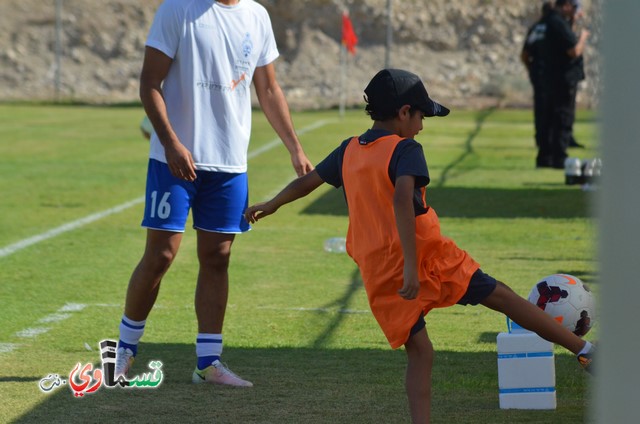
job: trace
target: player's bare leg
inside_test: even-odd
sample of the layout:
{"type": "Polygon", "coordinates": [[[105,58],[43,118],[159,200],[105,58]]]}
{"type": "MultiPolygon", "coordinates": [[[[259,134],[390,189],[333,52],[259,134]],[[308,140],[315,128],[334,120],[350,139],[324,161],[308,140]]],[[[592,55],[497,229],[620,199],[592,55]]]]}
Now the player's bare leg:
{"type": "Polygon", "coordinates": [[[210,333],[221,334],[222,330],[228,297],[229,286],[228,269],[232,244],[234,239],[234,234],[228,234],[209,232],[198,230],[198,255],[200,266],[195,297],[195,307],[198,323],[198,332],[203,333],[210,333]]]}
{"type": "Polygon", "coordinates": [[[198,230],[198,256],[200,265],[195,298],[195,306],[198,323],[198,340],[196,344],[196,352],[198,356],[198,364],[192,376],[192,382],[197,384],[204,383],[227,385],[242,387],[253,387],[252,382],[243,379],[228,369],[219,359],[222,349],[222,330],[228,297],[229,287],[228,271],[231,248],[234,238],[234,234],[226,234],[209,232],[198,230]],[[204,347],[207,343],[199,338],[206,336],[218,340],[218,347],[204,347]],[[202,348],[198,354],[198,346],[202,348]]]}
{"type": "Polygon", "coordinates": [[[585,345],[586,342],[567,329],[558,324],[555,320],[539,308],[517,294],[502,282],[498,282],[494,292],[486,298],[482,305],[503,313],[522,327],[526,329],[534,332],[543,338],[549,341],[560,345],[566,348],[575,354],[579,353],[585,345]]]}
{"type": "Polygon", "coordinates": [[[408,361],[405,380],[405,385],[408,398],[411,417],[413,424],[424,424],[430,422],[431,399],[431,378],[434,353],[432,344],[425,329],[411,336],[405,345],[408,361]]]}
{"type": "Polygon", "coordinates": [[[134,270],[130,279],[127,291],[124,314],[120,326],[120,334],[116,356],[115,376],[126,376],[134,361],[137,351],[138,342],[143,335],[145,322],[158,296],[161,281],[176,256],[182,237],[182,233],[148,229],[145,250],[142,258],[134,270]]]}
{"type": "Polygon", "coordinates": [[[175,258],[182,238],[182,233],[148,229],[145,250],[141,260],[134,270],[130,279],[127,291],[125,307],[125,315],[132,320],[141,321],[146,319],[156,301],[162,279],[175,258]]]}

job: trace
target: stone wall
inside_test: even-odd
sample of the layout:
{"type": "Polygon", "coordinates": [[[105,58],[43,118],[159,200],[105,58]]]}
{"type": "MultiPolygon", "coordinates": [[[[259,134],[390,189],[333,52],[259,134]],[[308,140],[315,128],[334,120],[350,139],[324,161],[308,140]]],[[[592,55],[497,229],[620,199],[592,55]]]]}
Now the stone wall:
{"type": "MultiPolygon", "coordinates": [[[[146,35],[155,10],[162,0],[63,0],[60,67],[56,63],[55,0],[1,0],[0,9],[0,101],[58,99],[98,103],[138,101],[138,79],[146,35]],[[60,91],[56,91],[56,69],[60,69],[60,91]]],[[[519,54],[527,27],[538,18],[541,2],[528,0],[393,0],[393,47],[389,54],[391,66],[412,70],[424,79],[432,97],[452,106],[474,106],[497,105],[530,107],[531,90],[519,54]]],[[[386,22],[386,0],[259,0],[270,12],[281,55],[276,64],[279,80],[293,109],[336,107],[343,91],[348,105],[361,104],[363,87],[375,72],[385,66],[386,22]],[[343,86],[340,65],[341,9],[348,7],[359,42],[356,55],[347,58],[347,79],[343,86]]],[[[581,84],[579,99],[580,106],[593,107],[597,102],[600,73],[597,51],[600,40],[598,12],[603,0],[584,0],[586,15],[585,23],[592,32],[585,55],[587,80],[581,84]]]]}

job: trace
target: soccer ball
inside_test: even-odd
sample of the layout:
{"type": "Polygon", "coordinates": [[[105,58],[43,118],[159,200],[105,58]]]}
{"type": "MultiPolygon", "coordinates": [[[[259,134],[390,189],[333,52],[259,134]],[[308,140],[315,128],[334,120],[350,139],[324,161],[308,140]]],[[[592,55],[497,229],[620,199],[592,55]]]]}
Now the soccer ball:
{"type": "Polygon", "coordinates": [[[591,328],[595,322],[595,301],[591,292],[578,277],[566,274],[553,274],[542,279],[533,287],[528,297],[529,301],[542,309],[559,323],[580,337],[584,336],[591,328]]]}
{"type": "Polygon", "coordinates": [[[150,139],[151,135],[154,130],[152,125],[148,117],[144,116],[140,124],[140,129],[143,135],[147,140],[150,139]]]}

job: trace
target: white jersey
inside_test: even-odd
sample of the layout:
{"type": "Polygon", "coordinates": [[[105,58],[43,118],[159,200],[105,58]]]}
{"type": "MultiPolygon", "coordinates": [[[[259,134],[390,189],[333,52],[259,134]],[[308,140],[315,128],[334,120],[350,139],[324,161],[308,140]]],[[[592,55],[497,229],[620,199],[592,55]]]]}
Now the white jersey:
{"type": "MultiPolygon", "coordinates": [[[[269,16],[265,8],[253,0],[240,0],[237,5],[227,6],[211,0],[165,0],[158,9],[145,44],[162,52],[174,60],[162,85],[170,123],[179,139],[192,154],[197,170],[203,170],[234,173],[247,172],[247,153],[251,129],[251,97],[250,86],[255,68],[269,64],[279,56],[269,16]]],[[[150,158],[166,162],[163,146],[154,132],[150,142],[150,158]]]]}

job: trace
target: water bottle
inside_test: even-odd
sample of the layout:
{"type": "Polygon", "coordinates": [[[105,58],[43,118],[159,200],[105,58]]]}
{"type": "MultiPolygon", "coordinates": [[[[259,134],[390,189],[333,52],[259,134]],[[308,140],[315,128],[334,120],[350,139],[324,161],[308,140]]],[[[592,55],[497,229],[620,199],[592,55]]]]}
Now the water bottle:
{"type": "Polygon", "coordinates": [[[583,177],[584,183],[582,187],[583,191],[595,191],[597,187],[598,180],[600,179],[602,166],[602,162],[600,158],[593,158],[585,162],[586,164],[583,168],[583,177]]]}
{"type": "Polygon", "coordinates": [[[333,237],[325,240],[324,245],[324,250],[328,252],[335,253],[346,253],[346,239],[343,237],[333,237]]]}
{"type": "Polygon", "coordinates": [[[586,184],[592,184],[593,182],[593,175],[595,160],[590,160],[588,159],[583,162],[582,172],[583,176],[583,182],[586,184]]]}
{"type": "Polygon", "coordinates": [[[569,185],[580,184],[582,181],[582,164],[580,159],[576,158],[567,158],[564,163],[565,173],[565,184],[569,185]]]}
{"type": "Polygon", "coordinates": [[[595,183],[599,182],[600,176],[601,178],[602,166],[602,161],[601,159],[596,157],[597,158],[592,159],[592,182],[595,183]]]}

